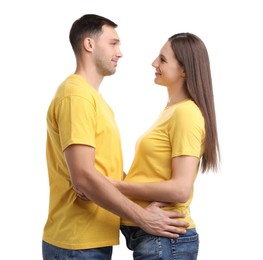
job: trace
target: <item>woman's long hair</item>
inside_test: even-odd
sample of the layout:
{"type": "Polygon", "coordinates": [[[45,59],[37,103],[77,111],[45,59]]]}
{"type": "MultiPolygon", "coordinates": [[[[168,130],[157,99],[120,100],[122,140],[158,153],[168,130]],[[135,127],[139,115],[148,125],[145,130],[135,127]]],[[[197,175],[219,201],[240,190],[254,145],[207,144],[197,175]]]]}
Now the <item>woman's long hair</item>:
{"type": "Polygon", "coordinates": [[[213,90],[209,58],[207,50],[202,40],[194,34],[188,33],[180,33],[172,36],[168,39],[170,41],[173,52],[180,65],[184,68],[186,75],[185,87],[189,96],[196,104],[200,109],[203,115],[205,122],[205,129],[206,133],[205,142],[205,149],[201,161],[201,171],[203,172],[211,170],[215,171],[218,169],[220,158],[219,144],[218,139],[216,119],[213,90]]]}

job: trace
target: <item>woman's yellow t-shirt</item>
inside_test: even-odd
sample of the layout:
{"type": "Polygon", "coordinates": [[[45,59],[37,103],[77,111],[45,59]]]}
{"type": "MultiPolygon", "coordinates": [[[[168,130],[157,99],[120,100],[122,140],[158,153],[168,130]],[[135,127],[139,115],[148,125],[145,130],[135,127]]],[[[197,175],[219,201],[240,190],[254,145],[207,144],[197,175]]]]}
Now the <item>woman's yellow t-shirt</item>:
{"type": "MultiPolygon", "coordinates": [[[[205,130],[204,119],[201,112],[195,103],[190,100],[185,100],[164,109],[157,120],[148,131],[141,136],[137,142],[134,160],[124,181],[131,182],[159,182],[169,180],[172,172],[171,163],[173,157],[185,155],[198,157],[200,159],[203,153],[205,136],[205,130]]],[[[193,190],[189,200],[185,203],[176,203],[168,209],[182,212],[186,214],[186,218],[184,220],[190,223],[189,229],[195,227],[194,221],[192,220],[189,207],[193,196],[193,190]]],[[[136,200],[133,201],[144,207],[145,207],[151,202],[136,200]]],[[[120,222],[124,225],[134,225],[131,221],[123,220],[120,222]]],[[[198,172],[198,167],[195,171],[198,172]]]]}

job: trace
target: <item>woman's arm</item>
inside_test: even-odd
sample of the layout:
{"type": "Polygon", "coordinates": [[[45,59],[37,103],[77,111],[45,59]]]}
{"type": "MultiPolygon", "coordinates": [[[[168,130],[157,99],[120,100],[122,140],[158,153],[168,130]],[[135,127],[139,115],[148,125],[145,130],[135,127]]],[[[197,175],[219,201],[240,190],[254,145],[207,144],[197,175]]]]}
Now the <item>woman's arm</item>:
{"type": "Polygon", "coordinates": [[[196,177],[198,166],[199,160],[197,157],[189,156],[180,156],[172,158],[172,176],[170,180],[165,181],[161,182],[141,183],[130,182],[120,181],[112,181],[113,184],[125,195],[132,198],[150,201],[173,202],[185,203],[188,200],[193,188],[193,184],[196,177]]]}

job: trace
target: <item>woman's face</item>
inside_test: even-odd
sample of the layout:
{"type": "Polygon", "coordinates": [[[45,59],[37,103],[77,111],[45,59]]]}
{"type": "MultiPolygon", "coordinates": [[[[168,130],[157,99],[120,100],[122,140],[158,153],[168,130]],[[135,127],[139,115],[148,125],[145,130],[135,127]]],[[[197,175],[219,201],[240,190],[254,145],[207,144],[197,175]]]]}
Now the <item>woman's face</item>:
{"type": "Polygon", "coordinates": [[[185,74],[184,69],[179,63],[175,57],[174,53],[171,47],[171,45],[169,41],[167,41],[162,48],[161,47],[160,53],[157,58],[153,61],[152,65],[156,70],[154,82],[159,85],[168,86],[166,87],[171,87],[175,86],[179,84],[181,87],[184,83],[185,79],[185,74]]]}

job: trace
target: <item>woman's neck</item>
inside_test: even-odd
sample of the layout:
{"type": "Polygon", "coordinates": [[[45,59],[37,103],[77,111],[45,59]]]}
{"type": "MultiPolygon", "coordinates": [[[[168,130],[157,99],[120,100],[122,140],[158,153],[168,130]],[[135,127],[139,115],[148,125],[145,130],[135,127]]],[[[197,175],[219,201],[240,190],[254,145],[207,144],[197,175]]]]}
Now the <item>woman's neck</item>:
{"type": "Polygon", "coordinates": [[[166,107],[168,107],[175,104],[180,102],[184,100],[189,98],[189,96],[184,92],[173,92],[168,90],[168,99],[166,107]]]}

